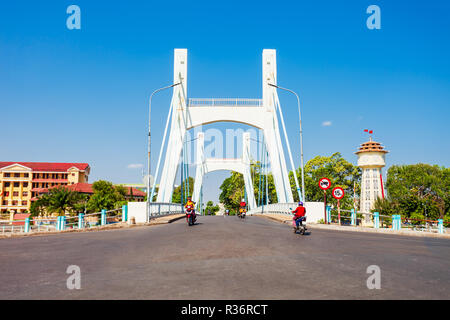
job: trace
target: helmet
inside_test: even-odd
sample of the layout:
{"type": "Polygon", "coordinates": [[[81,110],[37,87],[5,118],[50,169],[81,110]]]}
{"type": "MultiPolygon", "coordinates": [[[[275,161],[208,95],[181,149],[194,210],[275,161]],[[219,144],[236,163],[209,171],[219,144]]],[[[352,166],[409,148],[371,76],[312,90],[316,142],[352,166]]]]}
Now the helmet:
{"type": "Polygon", "coordinates": [[[245,199],[240,200],[243,202],[245,202],[245,199]]]}
{"type": "Polygon", "coordinates": [[[301,202],[298,202],[299,207],[300,206],[303,206],[303,202],[299,201],[301,202]]]}

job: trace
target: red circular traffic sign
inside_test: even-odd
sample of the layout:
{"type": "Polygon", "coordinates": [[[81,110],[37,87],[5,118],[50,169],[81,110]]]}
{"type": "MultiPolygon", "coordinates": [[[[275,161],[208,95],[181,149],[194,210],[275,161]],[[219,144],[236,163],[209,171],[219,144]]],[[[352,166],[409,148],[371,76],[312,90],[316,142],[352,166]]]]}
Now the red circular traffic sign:
{"type": "Polygon", "coordinates": [[[321,178],[319,181],[319,187],[323,190],[325,191],[326,190],[330,188],[331,186],[331,181],[327,178],[321,178]]]}
{"type": "Polygon", "coordinates": [[[332,194],[335,199],[339,199],[338,200],[343,198],[344,196],[344,190],[340,187],[336,187],[332,190],[332,194]]]}

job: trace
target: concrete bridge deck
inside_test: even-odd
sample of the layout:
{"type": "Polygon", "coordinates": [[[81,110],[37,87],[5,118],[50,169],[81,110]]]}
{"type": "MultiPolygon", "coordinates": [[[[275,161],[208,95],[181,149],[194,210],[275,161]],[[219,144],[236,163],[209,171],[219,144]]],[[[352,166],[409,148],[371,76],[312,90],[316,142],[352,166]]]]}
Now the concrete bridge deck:
{"type": "Polygon", "coordinates": [[[302,236],[293,234],[289,225],[257,217],[248,217],[244,222],[233,216],[218,216],[214,217],[199,217],[197,226],[188,227],[183,220],[169,224],[87,233],[72,233],[35,237],[0,239],[0,299],[450,299],[450,239],[400,237],[393,235],[361,233],[314,229],[310,235],[302,236]],[[369,265],[378,265],[381,270],[381,290],[368,290],[366,284],[367,277],[366,270],[369,265]],[[81,290],[67,290],[66,285],[68,265],[78,265],[81,269],[81,290]]]}

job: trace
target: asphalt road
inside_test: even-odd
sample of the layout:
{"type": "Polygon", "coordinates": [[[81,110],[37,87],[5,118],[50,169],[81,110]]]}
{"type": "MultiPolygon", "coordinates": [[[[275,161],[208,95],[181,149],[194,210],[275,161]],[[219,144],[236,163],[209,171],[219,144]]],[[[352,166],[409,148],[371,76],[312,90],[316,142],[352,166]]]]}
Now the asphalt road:
{"type": "Polygon", "coordinates": [[[228,217],[219,216],[215,217],[199,217],[197,226],[188,227],[183,219],[172,224],[97,232],[64,234],[0,240],[0,299],[302,299],[450,299],[450,240],[310,229],[311,235],[302,236],[293,234],[290,226],[261,218],[249,216],[244,222],[233,216],[228,217]],[[66,281],[69,276],[66,272],[68,265],[78,265],[81,271],[81,290],[67,290],[66,281]],[[366,282],[369,275],[366,271],[369,265],[378,265],[381,271],[381,289],[368,290],[366,282]]]}

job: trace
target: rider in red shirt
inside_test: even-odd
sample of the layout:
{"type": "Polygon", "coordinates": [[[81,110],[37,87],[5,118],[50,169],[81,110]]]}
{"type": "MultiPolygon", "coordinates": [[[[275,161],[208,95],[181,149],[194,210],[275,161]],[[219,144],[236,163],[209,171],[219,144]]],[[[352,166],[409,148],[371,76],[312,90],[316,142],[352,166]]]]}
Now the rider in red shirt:
{"type": "Polygon", "coordinates": [[[241,214],[245,209],[246,207],[246,204],[245,199],[242,199],[240,203],[240,207],[238,213],[239,217],[241,214]]]}
{"type": "Polygon", "coordinates": [[[305,220],[306,209],[305,208],[303,205],[303,202],[299,202],[298,205],[298,207],[291,213],[294,213],[294,218],[296,225],[297,229],[299,226],[300,225],[302,225],[302,221],[305,220]]]}

